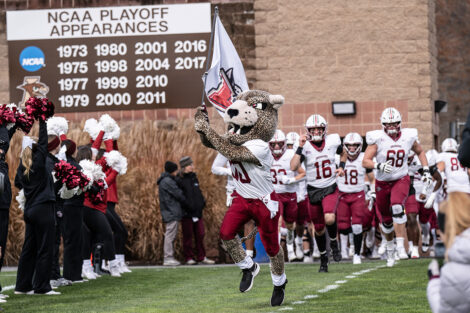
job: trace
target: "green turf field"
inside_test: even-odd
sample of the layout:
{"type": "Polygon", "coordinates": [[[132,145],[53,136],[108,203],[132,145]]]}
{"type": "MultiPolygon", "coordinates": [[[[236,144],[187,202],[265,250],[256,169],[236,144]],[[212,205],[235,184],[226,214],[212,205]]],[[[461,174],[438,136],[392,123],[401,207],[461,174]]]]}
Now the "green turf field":
{"type": "MultiPolygon", "coordinates": [[[[268,265],[262,265],[260,273],[256,278],[253,289],[242,295],[237,289],[242,274],[238,268],[231,266],[209,267],[204,266],[165,268],[136,269],[120,278],[102,277],[95,281],[59,288],[61,296],[14,295],[12,290],[4,292],[11,297],[1,307],[7,312],[191,312],[199,313],[212,312],[278,312],[284,310],[291,312],[430,312],[426,298],[426,287],[427,281],[426,270],[430,259],[401,261],[394,268],[384,268],[385,261],[369,262],[354,266],[350,263],[330,264],[329,273],[317,273],[319,264],[286,264],[286,273],[289,281],[286,291],[286,299],[282,307],[273,308],[269,306],[272,289],[271,279],[268,265]],[[337,284],[337,288],[326,292],[325,287],[337,284]],[[364,271],[368,269],[374,269],[370,272],[364,271]]],[[[16,272],[2,272],[0,276],[2,286],[14,285],[16,272]]]]}

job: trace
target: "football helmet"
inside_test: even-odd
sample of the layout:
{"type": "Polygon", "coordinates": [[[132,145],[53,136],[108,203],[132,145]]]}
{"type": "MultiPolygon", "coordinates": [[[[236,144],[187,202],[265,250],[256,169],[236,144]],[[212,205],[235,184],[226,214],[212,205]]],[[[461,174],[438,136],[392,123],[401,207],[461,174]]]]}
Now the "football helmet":
{"type": "Polygon", "coordinates": [[[457,152],[458,150],[458,145],[456,140],[452,138],[447,138],[442,142],[441,147],[442,152],[457,152]]]}
{"type": "Polygon", "coordinates": [[[315,142],[319,142],[323,141],[327,133],[327,123],[325,119],[320,115],[316,114],[313,114],[308,118],[306,122],[305,127],[307,130],[308,140],[315,142]]]}
{"type": "Polygon", "coordinates": [[[294,145],[299,143],[299,141],[300,137],[298,133],[294,132],[289,132],[286,136],[286,144],[289,145],[294,145]]]}
{"type": "Polygon", "coordinates": [[[345,150],[349,156],[353,157],[356,156],[362,151],[363,139],[358,133],[352,132],[346,135],[343,141],[343,145],[345,150]]]}
{"type": "Polygon", "coordinates": [[[286,137],[283,131],[278,129],[275,133],[273,137],[269,142],[269,146],[273,155],[276,156],[281,156],[285,151],[287,147],[286,141],[286,137]]]}
{"type": "Polygon", "coordinates": [[[402,120],[399,111],[394,108],[387,108],[382,112],[381,119],[381,123],[383,127],[385,133],[386,133],[391,136],[393,135],[397,135],[400,131],[401,126],[401,122],[402,120]]]}

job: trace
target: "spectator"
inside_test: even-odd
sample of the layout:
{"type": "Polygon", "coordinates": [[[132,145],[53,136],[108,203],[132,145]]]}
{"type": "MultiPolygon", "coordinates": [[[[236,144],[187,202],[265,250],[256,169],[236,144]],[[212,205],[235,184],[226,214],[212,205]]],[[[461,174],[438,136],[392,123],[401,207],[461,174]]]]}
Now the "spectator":
{"type": "Polygon", "coordinates": [[[192,265],[196,264],[196,261],[205,264],[214,264],[214,261],[206,258],[203,240],[205,233],[202,217],[202,212],[205,206],[205,200],[199,187],[197,176],[194,172],[194,167],[192,159],[188,156],[186,156],[180,159],[180,171],[177,180],[184,193],[185,198],[189,200],[183,207],[184,211],[184,215],[182,220],[183,240],[183,247],[185,260],[188,265],[192,265]],[[196,259],[193,252],[193,233],[197,252],[196,259]]]}
{"type": "MultiPolygon", "coordinates": [[[[448,202],[441,207],[440,218],[439,222],[442,222],[442,213],[445,213],[445,226],[441,227],[444,234],[444,243],[447,249],[446,258],[447,262],[440,271],[438,263],[435,259],[430,264],[428,273],[430,280],[427,289],[427,294],[430,305],[433,312],[451,312],[455,313],[464,312],[470,312],[470,251],[468,248],[470,245],[470,200],[468,194],[460,192],[449,193],[448,202]]],[[[438,250],[435,255],[438,256],[438,250]]]]}
{"type": "Polygon", "coordinates": [[[461,163],[464,167],[470,168],[470,111],[465,126],[465,127],[462,133],[461,143],[458,154],[458,158],[461,163]]]}
{"type": "Polygon", "coordinates": [[[178,168],[176,164],[170,161],[167,161],[164,166],[165,170],[157,181],[159,188],[159,197],[162,220],[166,228],[164,242],[164,256],[163,265],[168,266],[175,266],[181,264],[174,257],[174,241],[176,237],[178,226],[178,222],[180,222],[183,214],[182,209],[182,203],[186,202],[183,192],[175,181],[178,168]]]}

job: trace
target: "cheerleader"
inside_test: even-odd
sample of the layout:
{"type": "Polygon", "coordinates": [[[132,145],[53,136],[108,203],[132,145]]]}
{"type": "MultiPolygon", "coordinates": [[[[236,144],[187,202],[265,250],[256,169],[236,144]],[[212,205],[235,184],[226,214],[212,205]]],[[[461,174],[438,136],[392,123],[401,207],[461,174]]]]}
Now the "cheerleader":
{"type": "Polygon", "coordinates": [[[28,137],[23,138],[23,149],[15,181],[24,189],[25,203],[24,215],[25,225],[25,239],[18,266],[15,294],[24,294],[28,293],[54,295],[61,294],[52,290],[50,280],[52,265],[55,229],[54,207],[56,198],[54,191],[54,185],[52,176],[46,165],[48,154],[59,146],[60,140],[56,135],[48,139],[46,122],[43,118],[39,118],[39,139],[37,145],[28,137]]]}

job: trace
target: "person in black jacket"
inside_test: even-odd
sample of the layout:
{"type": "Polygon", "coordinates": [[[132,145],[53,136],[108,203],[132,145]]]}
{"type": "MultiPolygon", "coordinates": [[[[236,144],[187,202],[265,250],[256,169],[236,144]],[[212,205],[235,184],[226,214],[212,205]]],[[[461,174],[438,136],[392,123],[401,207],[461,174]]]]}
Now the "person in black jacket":
{"type": "MultiPolygon", "coordinates": [[[[8,174],[9,170],[8,164],[6,161],[6,155],[9,149],[10,140],[14,133],[15,133],[16,127],[12,127],[8,130],[3,124],[0,127],[0,270],[2,268],[6,249],[6,245],[8,233],[9,215],[9,210],[12,199],[11,185],[8,174]]],[[[0,293],[0,299],[4,298],[0,293]]],[[[1,285],[0,290],[1,292],[1,285]]]]}
{"type": "Polygon", "coordinates": [[[199,186],[199,182],[196,174],[194,171],[193,161],[188,155],[180,159],[180,171],[177,178],[177,181],[182,190],[187,201],[183,206],[184,215],[182,221],[181,220],[183,235],[183,247],[186,264],[191,265],[195,264],[198,262],[205,264],[214,264],[214,262],[206,257],[204,245],[203,241],[205,233],[204,225],[202,217],[202,213],[205,206],[205,200],[199,186]],[[193,235],[195,240],[197,255],[196,253],[196,258],[193,252],[193,235]]]}
{"type": "Polygon", "coordinates": [[[470,112],[469,112],[465,126],[465,127],[462,133],[462,137],[460,147],[459,146],[458,158],[461,164],[465,167],[470,168],[470,112]]]}
{"type": "Polygon", "coordinates": [[[27,147],[22,151],[20,163],[15,180],[24,190],[26,200],[24,213],[25,227],[25,239],[18,266],[15,294],[23,294],[30,293],[54,295],[59,293],[52,290],[50,283],[52,264],[55,228],[54,207],[56,198],[54,188],[53,178],[46,165],[46,160],[50,150],[58,146],[60,142],[58,136],[48,142],[46,121],[39,118],[39,138],[38,143],[27,147]]]}
{"type": "MultiPolygon", "coordinates": [[[[74,282],[82,281],[82,238],[83,210],[84,192],[71,198],[65,200],[63,204],[63,226],[64,248],[63,271],[63,275],[65,279],[74,282]]],[[[67,139],[60,144],[68,149],[65,152],[68,163],[81,170],[81,167],[73,156],[76,151],[76,145],[74,141],[67,139]]]]}
{"type": "Polygon", "coordinates": [[[182,209],[182,203],[186,202],[183,192],[179,187],[175,179],[178,168],[176,164],[168,160],[165,164],[165,170],[157,181],[159,192],[159,198],[162,220],[165,225],[164,246],[164,256],[163,265],[173,266],[181,264],[174,257],[174,241],[176,237],[179,222],[180,222],[183,214],[182,209]]]}

